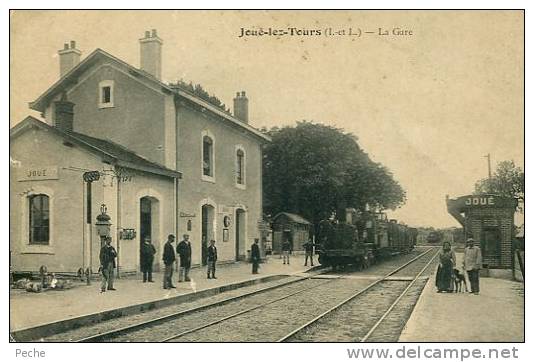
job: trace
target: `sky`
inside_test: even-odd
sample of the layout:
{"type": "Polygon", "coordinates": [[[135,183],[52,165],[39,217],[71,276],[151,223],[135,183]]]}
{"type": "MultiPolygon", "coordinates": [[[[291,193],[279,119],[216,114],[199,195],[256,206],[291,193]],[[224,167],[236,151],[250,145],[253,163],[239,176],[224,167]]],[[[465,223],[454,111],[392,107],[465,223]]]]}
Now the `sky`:
{"type": "Polygon", "coordinates": [[[487,176],[487,160],[484,156],[490,153],[493,169],[499,161],[510,160],[524,168],[524,60],[523,13],[518,11],[167,11],[16,11],[11,13],[10,38],[10,127],[14,126],[28,115],[40,116],[28,108],[28,102],[33,101],[59,78],[59,63],[57,52],[66,41],[75,40],[84,58],[98,47],[139,68],[139,40],[146,30],[155,29],[164,42],[162,79],[168,82],[180,79],[200,84],[231,108],[233,95],[238,91],[245,90],[249,99],[249,123],[257,128],[292,125],[304,119],[338,127],[357,136],[359,144],[373,160],[387,166],[406,191],[406,205],[388,214],[410,225],[442,227],[460,226],[446,211],[445,196],[456,197],[472,193],[476,181],[487,176]],[[294,35],[239,37],[244,30],[293,29],[294,35]],[[412,35],[393,35],[394,27],[412,35]]]}

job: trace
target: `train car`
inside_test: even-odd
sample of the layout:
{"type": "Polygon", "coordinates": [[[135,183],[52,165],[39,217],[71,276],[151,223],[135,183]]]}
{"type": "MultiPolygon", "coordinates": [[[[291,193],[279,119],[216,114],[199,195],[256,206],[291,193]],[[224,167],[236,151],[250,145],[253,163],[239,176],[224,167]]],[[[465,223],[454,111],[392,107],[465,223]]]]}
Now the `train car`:
{"type": "Polygon", "coordinates": [[[417,228],[408,227],[409,243],[409,247],[411,251],[415,246],[417,242],[418,230],[417,228]]]}
{"type": "Polygon", "coordinates": [[[392,251],[396,251],[398,249],[399,245],[399,239],[400,231],[396,220],[392,219],[393,220],[389,220],[387,227],[388,227],[388,242],[389,240],[388,246],[392,251]]]}
{"type": "Polygon", "coordinates": [[[415,245],[416,241],[417,233],[417,229],[411,228],[406,225],[398,223],[397,220],[393,219],[389,221],[388,235],[390,243],[388,246],[392,254],[396,254],[409,251],[413,249],[415,245]]]}
{"type": "Polygon", "coordinates": [[[323,265],[335,266],[352,264],[362,268],[366,268],[383,258],[411,250],[415,244],[417,230],[409,227],[394,220],[388,220],[386,214],[368,211],[358,212],[353,209],[347,209],[345,221],[331,220],[325,220],[320,223],[317,241],[320,245],[319,252],[319,262],[323,265]]]}
{"type": "Polygon", "coordinates": [[[320,245],[319,250],[319,262],[323,265],[330,265],[335,267],[340,265],[355,264],[365,267],[369,265],[373,262],[373,249],[372,244],[366,243],[360,238],[360,233],[356,225],[341,223],[335,220],[325,220],[320,223],[319,228],[318,240],[320,245]]]}

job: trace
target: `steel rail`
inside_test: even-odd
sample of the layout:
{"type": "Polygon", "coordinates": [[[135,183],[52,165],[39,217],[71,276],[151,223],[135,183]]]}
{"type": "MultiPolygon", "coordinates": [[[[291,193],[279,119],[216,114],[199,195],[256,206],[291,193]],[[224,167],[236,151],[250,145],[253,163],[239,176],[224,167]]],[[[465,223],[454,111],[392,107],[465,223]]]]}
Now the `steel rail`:
{"type": "MultiPolygon", "coordinates": [[[[313,279],[315,275],[300,278],[283,283],[271,286],[254,291],[242,294],[234,297],[230,297],[220,301],[213,303],[191,308],[186,310],[170,314],[134,324],[124,327],[120,327],[113,330],[93,335],[76,340],[73,342],[96,342],[147,327],[147,326],[154,325],[192,313],[216,307],[254,295],[292,284],[298,282],[313,279]]],[[[222,322],[222,321],[233,318],[237,316],[290,297],[322,285],[337,279],[336,278],[310,288],[306,288],[269,302],[252,307],[217,320],[181,333],[177,335],[167,338],[162,341],[167,341],[205,328],[222,322]]],[[[365,288],[365,291],[379,282],[403,269],[417,260],[429,253],[434,248],[431,248],[386,275],[365,288]]],[[[324,272],[328,272],[327,268],[324,272]]]]}
{"type": "MultiPolygon", "coordinates": [[[[288,298],[294,295],[302,293],[318,287],[328,283],[331,281],[339,279],[339,278],[332,279],[327,282],[308,288],[303,289],[289,294],[271,301],[257,305],[224,317],[220,318],[216,320],[197,327],[191,329],[166,338],[159,342],[167,342],[195,332],[220,323],[227,320],[263,307],[288,298]]],[[[389,273],[386,277],[390,276],[425,255],[433,249],[430,249],[404,264],[400,267],[389,273]]]]}
{"type": "Polygon", "coordinates": [[[307,276],[303,277],[297,277],[297,279],[292,280],[260,289],[224,299],[210,304],[207,304],[181,311],[133,324],[124,327],[120,327],[109,331],[92,335],[78,339],[72,342],[80,343],[83,342],[98,342],[102,340],[143,328],[152,324],[156,324],[188,314],[219,306],[244,298],[289,285],[302,281],[311,279],[315,276],[307,276]]]}
{"type": "Polygon", "coordinates": [[[330,283],[341,278],[334,278],[327,281],[311,287],[302,289],[297,291],[275,299],[246,309],[224,317],[197,327],[191,329],[177,334],[159,341],[160,342],[167,342],[171,340],[179,338],[183,336],[206,328],[213,325],[218,324],[224,321],[252,311],[260,308],[277,302],[286,299],[290,297],[313,289],[321,286],[325,284],[330,283]]]}
{"type": "Polygon", "coordinates": [[[391,312],[399,302],[406,294],[409,290],[423,273],[430,265],[439,253],[436,253],[423,268],[409,284],[399,296],[382,316],[373,326],[367,333],[359,342],[366,342],[372,334],[385,319],[391,312]]]}
{"type": "Polygon", "coordinates": [[[403,269],[417,260],[421,258],[429,253],[435,249],[430,247],[430,249],[414,258],[396,269],[377,280],[372,283],[363,289],[345,299],[331,308],[309,321],[294,330],[277,341],[278,342],[283,342],[295,335],[302,330],[307,328],[321,319],[327,315],[338,309],[350,301],[366,292],[373,287],[378,284],[382,282],[387,278],[403,269]]]}

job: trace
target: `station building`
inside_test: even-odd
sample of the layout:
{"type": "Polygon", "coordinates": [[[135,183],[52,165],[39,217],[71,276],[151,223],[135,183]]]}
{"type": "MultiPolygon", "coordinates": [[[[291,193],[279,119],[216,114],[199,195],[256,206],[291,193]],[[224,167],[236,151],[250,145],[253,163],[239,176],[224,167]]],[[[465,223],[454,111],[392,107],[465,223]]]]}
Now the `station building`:
{"type": "Polygon", "coordinates": [[[10,217],[10,239],[11,263],[15,271],[37,271],[42,264],[50,271],[73,272],[82,267],[97,271],[99,264],[100,239],[94,227],[96,217],[100,212],[101,204],[106,205],[106,211],[115,227],[112,234],[115,246],[119,251],[119,263],[121,270],[136,271],[139,242],[133,236],[132,230],[140,230],[143,224],[144,199],[154,203],[151,223],[154,243],[160,255],[164,239],[156,237],[174,229],[173,218],[162,215],[173,215],[174,184],[180,177],[180,173],[143,158],[115,143],[72,132],[65,132],[32,117],[28,117],[11,130],[10,217]],[[82,174],[89,170],[98,170],[102,176],[90,186],[82,180],[82,174]]]}
{"type": "Polygon", "coordinates": [[[220,261],[243,260],[255,238],[260,239],[262,221],[262,145],[271,140],[248,123],[248,97],[240,91],[234,99],[234,110],[232,114],[183,89],[161,82],[162,52],[163,41],[154,30],[140,39],[140,69],[128,64],[98,48],[80,62],[81,53],[72,41],[59,51],[60,79],[29,105],[31,109],[41,112],[44,121],[29,117],[15,126],[10,133],[10,240],[11,266],[14,271],[37,271],[42,264],[50,271],[70,272],[89,267],[96,273],[100,240],[95,229],[95,220],[103,203],[110,218],[113,244],[118,250],[119,271],[126,272],[139,270],[139,245],[149,236],[158,251],[154,264],[161,263],[161,253],[168,234],[175,234],[178,241],[187,233],[193,243],[193,265],[205,262],[205,250],[210,239],[216,239],[220,261]],[[97,182],[83,182],[83,173],[97,170],[101,176],[97,182]]]}
{"type": "Polygon", "coordinates": [[[481,195],[468,195],[459,197],[456,199],[446,199],[447,207],[448,211],[463,227],[466,238],[473,237],[475,244],[480,246],[483,258],[483,267],[490,269],[512,269],[514,264],[514,240],[515,236],[514,225],[514,215],[517,205],[517,199],[501,197],[496,195],[488,194],[481,195]]]}

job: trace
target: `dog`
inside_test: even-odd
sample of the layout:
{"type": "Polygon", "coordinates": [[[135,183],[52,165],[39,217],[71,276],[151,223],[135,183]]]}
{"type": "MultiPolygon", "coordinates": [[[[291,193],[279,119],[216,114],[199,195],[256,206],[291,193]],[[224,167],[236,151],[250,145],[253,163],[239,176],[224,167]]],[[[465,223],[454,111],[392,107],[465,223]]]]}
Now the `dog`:
{"type": "Polygon", "coordinates": [[[453,269],[454,279],[454,290],[456,293],[461,292],[467,292],[467,286],[465,276],[459,269],[455,268],[453,269]]]}

